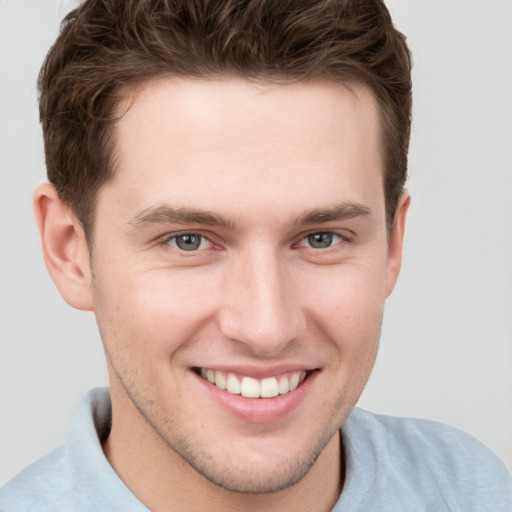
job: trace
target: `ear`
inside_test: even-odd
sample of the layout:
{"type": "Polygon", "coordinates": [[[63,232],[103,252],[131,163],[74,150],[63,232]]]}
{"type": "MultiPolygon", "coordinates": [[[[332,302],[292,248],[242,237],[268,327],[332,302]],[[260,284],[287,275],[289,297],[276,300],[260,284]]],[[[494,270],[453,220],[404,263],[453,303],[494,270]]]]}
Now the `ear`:
{"type": "Polygon", "coordinates": [[[33,202],[36,219],[39,230],[45,263],[51,277],[66,302],[77,309],[86,310],[93,310],[93,297],[91,291],[92,287],[89,252],[83,228],[71,211],[60,199],[54,187],[48,183],[44,183],[35,189],[33,202]]]}
{"type": "Polygon", "coordinates": [[[410,205],[410,196],[407,192],[403,192],[399,200],[394,219],[393,225],[390,236],[388,251],[386,282],[386,296],[389,296],[393,290],[398,278],[401,266],[402,258],[402,251],[404,236],[407,213],[410,205]]]}

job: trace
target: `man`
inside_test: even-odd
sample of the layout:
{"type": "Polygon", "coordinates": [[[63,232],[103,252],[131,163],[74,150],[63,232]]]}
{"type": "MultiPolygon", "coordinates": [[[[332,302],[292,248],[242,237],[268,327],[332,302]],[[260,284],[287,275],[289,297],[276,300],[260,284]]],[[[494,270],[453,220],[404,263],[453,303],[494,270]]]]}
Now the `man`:
{"type": "Polygon", "coordinates": [[[71,306],[95,312],[108,363],[111,390],[93,390],[80,406],[64,445],[14,479],[0,492],[0,510],[315,510],[511,510],[512,486],[507,470],[484,448],[464,434],[434,423],[378,417],[354,408],[376,358],[384,302],[397,280],[409,197],[404,191],[411,108],[410,59],[403,37],[394,28],[382,2],[250,1],[245,2],[88,0],[69,15],[40,75],[41,111],[49,180],[35,192],[35,207],[47,267],[61,294],[71,306]]]}

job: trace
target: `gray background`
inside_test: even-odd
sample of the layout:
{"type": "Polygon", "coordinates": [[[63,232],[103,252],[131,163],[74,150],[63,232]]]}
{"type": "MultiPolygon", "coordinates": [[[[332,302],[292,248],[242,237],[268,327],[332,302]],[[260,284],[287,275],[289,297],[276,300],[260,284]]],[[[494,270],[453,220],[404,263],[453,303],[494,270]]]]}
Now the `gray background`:
{"type": "MultiPolygon", "coordinates": [[[[408,35],[415,62],[415,118],[411,151],[409,188],[413,197],[406,240],[404,267],[396,291],[388,302],[381,349],[374,374],[359,404],[378,412],[437,419],[468,431],[492,448],[512,468],[512,23],[511,0],[387,0],[398,27],[408,35]]],[[[108,382],[100,341],[92,314],[73,310],[62,301],[45,271],[31,208],[31,196],[34,186],[45,178],[42,143],[37,119],[35,81],[40,64],[58,30],[58,21],[73,4],[70,0],[0,0],[0,484],[61,441],[74,408],[87,389],[108,382]]]]}

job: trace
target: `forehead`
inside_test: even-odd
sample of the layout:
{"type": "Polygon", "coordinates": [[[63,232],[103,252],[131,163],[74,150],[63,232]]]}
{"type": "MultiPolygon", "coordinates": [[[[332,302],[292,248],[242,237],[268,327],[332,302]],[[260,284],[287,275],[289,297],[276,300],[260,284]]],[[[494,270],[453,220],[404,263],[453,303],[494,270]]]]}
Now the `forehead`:
{"type": "Polygon", "coordinates": [[[184,142],[193,144],[202,136],[202,145],[206,147],[210,141],[218,147],[219,140],[212,141],[208,136],[212,129],[221,128],[226,137],[226,145],[231,143],[227,136],[235,133],[240,141],[246,135],[252,140],[254,136],[259,134],[270,138],[277,143],[287,137],[289,142],[295,140],[298,145],[305,136],[312,142],[335,138],[340,143],[352,138],[361,126],[378,128],[378,108],[373,93],[364,86],[356,84],[343,85],[329,80],[321,79],[288,83],[277,83],[263,80],[251,81],[242,78],[228,77],[213,79],[198,79],[174,77],[155,78],[126,92],[120,108],[124,114],[117,126],[117,141],[122,142],[123,137],[128,143],[131,136],[139,136],[153,122],[166,115],[168,120],[166,131],[179,146],[184,142]],[[346,123],[340,123],[340,116],[346,118],[346,123]],[[188,133],[186,128],[192,128],[194,133],[188,133]],[[323,125],[322,130],[318,130],[319,123],[323,125]],[[134,131],[134,124],[139,128],[134,131]]]}
{"type": "Polygon", "coordinates": [[[335,203],[349,195],[356,195],[359,202],[367,195],[382,191],[383,176],[377,104],[373,96],[366,88],[356,86],[348,88],[327,80],[281,84],[234,79],[196,80],[172,77],[153,80],[134,90],[122,106],[126,112],[115,126],[116,170],[114,179],[103,187],[114,190],[135,208],[178,200],[210,209],[239,201],[242,196],[245,202],[261,209],[268,203],[288,201],[290,208],[317,208],[315,202],[322,197],[335,203]]]}

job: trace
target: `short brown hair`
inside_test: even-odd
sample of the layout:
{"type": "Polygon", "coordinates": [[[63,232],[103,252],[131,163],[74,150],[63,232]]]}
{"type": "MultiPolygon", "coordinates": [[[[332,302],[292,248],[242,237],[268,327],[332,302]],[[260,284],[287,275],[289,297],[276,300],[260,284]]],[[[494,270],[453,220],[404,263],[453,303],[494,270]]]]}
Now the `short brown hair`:
{"type": "Polygon", "coordinates": [[[370,88],[377,99],[380,110],[385,173],[384,186],[388,227],[392,225],[395,210],[406,179],[411,117],[411,58],[403,35],[394,28],[390,15],[382,0],[85,0],[63,20],[60,35],[48,55],[39,75],[40,115],[44,137],[48,178],[56,188],[62,200],[72,208],[87,232],[93,227],[95,198],[99,189],[114,173],[114,148],[112,133],[122,92],[155,77],[169,75],[210,78],[228,74],[260,80],[302,80],[324,77],[343,84],[360,83],[370,88]]]}

